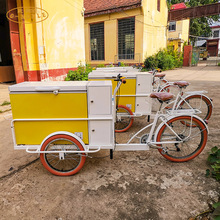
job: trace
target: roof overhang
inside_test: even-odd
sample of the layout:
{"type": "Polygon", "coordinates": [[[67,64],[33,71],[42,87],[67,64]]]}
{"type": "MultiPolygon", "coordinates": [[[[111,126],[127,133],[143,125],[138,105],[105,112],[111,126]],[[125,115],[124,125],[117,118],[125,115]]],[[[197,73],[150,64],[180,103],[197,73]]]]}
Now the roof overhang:
{"type": "Polygon", "coordinates": [[[129,6],[115,7],[113,8],[100,11],[90,12],[86,12],[85,10],[85,14],[84,16],[85,18],[99,15],[107,14],[123,11],[133,9],[142,7],[141,3],[136,3],[138,4],[134,4],[129,6]]]}

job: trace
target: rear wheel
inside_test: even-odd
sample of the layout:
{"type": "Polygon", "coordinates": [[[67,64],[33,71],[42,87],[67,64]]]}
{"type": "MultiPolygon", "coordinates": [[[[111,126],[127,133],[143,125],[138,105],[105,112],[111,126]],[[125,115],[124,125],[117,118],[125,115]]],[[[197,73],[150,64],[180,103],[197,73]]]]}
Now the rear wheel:
{"type": "Polygon", "coordinates": [[[206,144],[207,140],[207,130],[205,126],[202,121],[192,116],[179,116],[172,119],[167,122],[168,126],[164,124],[159,131],[157,135],[156,142],[167,142],[157,146],[159,146],[163,149],[158,149],[162,156],[171,161],[178,162],[183,162],[188,161],[194,158],[200,154],[204,148],[206,144]],[[167,143],[172,142],[174,143],[167,143]]]}
{"type": "Polygon", "coordinates": [[[204,120],[208,120],[211,116],[212,112],[212,104],[210,100],[206,97],[202,95],[190,95],[184,100],[180,102],[177,107],[179,109],[197,109],[202,112],[197,114],[197,115],[204,120]]]}
{"type": "Polygon", "coordinates": [[[116,114],[115,131],[116,132],[124,132],[126,131],[132,126],[134,118],[132,117],[133,115],[132,111],[127,107],[122,105],[118,105],[117,111],[116,114]]]}
{"type": "Polygon", "coordinates": [[[68,151],[84,151],[84,149],[81,143],[73,137],[68,135],[64,135],[60,134],[61,135],[55,135],[47,139],[43,144],[41,148],[41,151],[52,151],[55,153],[41,153],[40,155],[40,159],[43,165],[47,170],[53,174],[61,176],[69,176],[74,174],[80,171],[83,166],[85,162],[86,158],[84,153],[68,153],[68,151]],[[56,151],[66,151],[63,153],[59,153],[56,151]]]}

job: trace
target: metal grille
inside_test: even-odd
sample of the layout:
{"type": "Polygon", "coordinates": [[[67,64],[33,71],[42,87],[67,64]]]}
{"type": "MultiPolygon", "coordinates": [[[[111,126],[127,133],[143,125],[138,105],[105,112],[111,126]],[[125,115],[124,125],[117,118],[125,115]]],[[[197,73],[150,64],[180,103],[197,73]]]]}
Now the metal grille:
{"type": "Polygon", "coordinates": [[[93,24],[90,25],[90,38],[91,56],[91,60],[104,60],[104,21],[103,23],[93,24]]]}
{"type": "Polygon", "coordinates": [[[135,30],[135,18],[133,17],[131,18],[130,18],[118,20],[118,58],[121,59],[134,59],[134,46],[135,40],[134,42],[135,30]]]}

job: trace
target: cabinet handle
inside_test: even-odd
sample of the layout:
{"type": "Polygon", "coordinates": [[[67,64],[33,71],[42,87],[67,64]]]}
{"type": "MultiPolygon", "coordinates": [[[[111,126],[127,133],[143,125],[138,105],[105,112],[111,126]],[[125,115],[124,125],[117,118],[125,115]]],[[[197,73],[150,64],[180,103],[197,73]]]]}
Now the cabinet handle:
{"type": "Polygon", "coordinates": [[[92,129],[92,132],[95,132],[95,129],[92,129]]]}

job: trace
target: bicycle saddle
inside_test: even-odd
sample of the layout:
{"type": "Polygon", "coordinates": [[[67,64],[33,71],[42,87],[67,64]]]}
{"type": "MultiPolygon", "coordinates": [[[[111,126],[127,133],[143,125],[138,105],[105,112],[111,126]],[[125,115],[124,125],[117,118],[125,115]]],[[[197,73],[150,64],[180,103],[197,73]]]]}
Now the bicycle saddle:
{"type": "Polygon", "coordinates": [[[151,93],[150,96],[151,98],[155,98],[160,99],[158,100],[165,102],[163,101],[167,101],[173,98],[173,94],[165,92],[154,92],[156,93],[151,93]]]}
{"type": "Polygon", "coordinates": [[[178,82],[174,82],[174,85],[180,86],[178,87],[180,88],[186,87],[190,84],[188,82],[184,81],[176,81],[178,82]]]}
{"type": "Polygon", "coordinates": [[[166,76],[166,74],[156,74],[155,77],[162,78],[166,76]]]}

